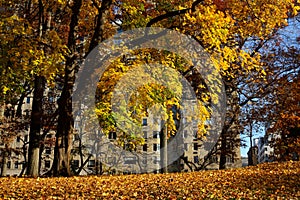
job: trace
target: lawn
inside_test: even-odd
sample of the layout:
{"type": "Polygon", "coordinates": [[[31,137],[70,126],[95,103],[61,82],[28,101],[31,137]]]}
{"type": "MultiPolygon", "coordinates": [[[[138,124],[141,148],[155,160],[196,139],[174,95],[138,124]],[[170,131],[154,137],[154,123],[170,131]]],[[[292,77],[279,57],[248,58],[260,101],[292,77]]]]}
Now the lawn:
{"type": "Polygon", "coordinates": [[[230,170],[206,171],[188,173],[156,174],[129,175],[107,176],[95,176],[62,178],[39,178],[35,179],[31,178],[0,178],[0,199],[20,198],[31,199],[134,199],[300,199],[300,162],[291,162],[262,164],[257,166],[230,170]]]}

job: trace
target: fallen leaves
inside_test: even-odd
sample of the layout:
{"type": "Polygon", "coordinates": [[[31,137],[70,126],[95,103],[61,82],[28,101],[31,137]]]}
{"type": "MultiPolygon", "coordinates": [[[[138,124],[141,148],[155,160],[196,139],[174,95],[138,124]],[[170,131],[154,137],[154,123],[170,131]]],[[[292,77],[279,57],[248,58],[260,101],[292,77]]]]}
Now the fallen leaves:
{"type": "Polygon", "coordinates": [[[93,176],[62,178],[40,178],[36,179],[28,178],[13,178],[9,177],[0,179],[0,199],[22,198],[29,199],[129,199],[258,199],[296,199],[300,198],[300,162],[287,162],[285,163],[269,163],[251,167],[227,170],[207,171],[187,173],[157,174],[126,175],[106,176],[93,176]]]}

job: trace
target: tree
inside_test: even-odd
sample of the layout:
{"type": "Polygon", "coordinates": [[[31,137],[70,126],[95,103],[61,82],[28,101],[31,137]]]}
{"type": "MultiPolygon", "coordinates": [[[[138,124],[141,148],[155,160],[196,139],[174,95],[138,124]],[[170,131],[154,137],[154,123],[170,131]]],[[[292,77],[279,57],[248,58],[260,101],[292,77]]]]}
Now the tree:
{"type": "Polygon", "coordinates": [[[76,0],[71,6],[71,18],[69,26],[67,46],[70,52],[66,59],[66,62],[64,70],[64,83],[61,95],[58,101],[58,127],[56,135],[56,142],[52,172],[55,177],[60,175],[67,176],[71,176],[70,165],[70,156],[72,140],[73,128],[72,100],[71,101],[76,72],[80,58],[77,52],[76,46],[77,36],[77,29],[85,28],[83,22],[85,19],[91,20],[95,17],[96,21],[91,32],[92,37],[86,40],[91,40],[87,45],[87,53],[93,49],[98,43],[105,39],[106,31],[109,31],[105,25],[109,23],[112,1],[110,0],[103,0],[100,7],[100,2],[96,1],[87,2],[83,2],[80,0],[76,0]],[[80,18],[80,11],[82,7],[84,8],[92,2],[94,14],[96,15],[88,17],[89,13],[84,12],[87,18],[80,18]]]}
{"type": "MultiPolygon", "coordinates": [[[[13,15],[3,19],[1,25],[3,43],[6,48],[3,49],[3,55],[9,55],[6,57],[2,57],[3,60],[1,68],[3,72],[9,75],[6,79],[8,84],[4,82],[3,93],[6,99],[10,90],[13,91],[21,85],[24,85],[20,93],[19,104],[16,115],[21,116],[21,106],[26,95],[31,91],[30,87],[35,87],[34,93],[30,133],[29,156],[28,162],[27,175],[34,176],[38,176],[38,172],[39,166],[38,162],[39,154],[40,132],[42,127],[42,119],[43,110],[42,110],[44,87],[47,82],[50,86],[53,82],[53,78],[60,72],[59,68],[64,60],[63,54],[66,49],[62,44],[55,31],[50,30],[51,18],[51,12],[49,11],[53,5],[44,4],[41,0],[37,2],[27,1],[22,3],[11,1],[4,5],[6,6],[15,5],[19,10],[13,15]],[[34,83],[31,79],[35,79],[34,83]]],[[[19,94],[14,93],[17,97],[19,94]]]]}
{"type": "MultiPolygon", "coordinates": [[[[272,83],[267,70],[261,59],[263,48],[280,28],[287,25],[286,18],[295,15],[298,9],[293,0],[281,1],[266,1],[258,0],[252,1],[226,0],[165,1],[161,0],[153,2],[145,1],[80,0],[47,2],[30,0],[25,2],[13,1],[8,2],[1,1],[7,17],[1,19],[1,43],[2,47],[1,68],[1,99],[11,99],[19,85],[26,85],[17,94],[23,94],[27,84],[31,86],[35,83],[35,102],[32,117],[32,133],[30,150],[39,148],[42,110],[42,92],[45,85],[53,85],[55,77],[59,76],[63,79],[62,90],[58,104],[58,118],[54,161],[51,171],[52,176],[71,176],[70,166],[73,128],[72,101],[72,95],[75,77],[84,58],[90,52],[101,42],[114,34],[117,28],[127,30],[132,28],[157,26],[177,30],[192,37],[199,42],[211,56],[225,83],[226,94],[229,98],[224,127],[221,133],[220,142],[217,146],[220,154],[220,168],[224,168],[226,163],[226,155],[234,153],[232,149],[240,142],[238,136],[242,127],[240,120],[241,108],[249,102],[254,102],[272,90],[268,88],[272,83]],[[18,8],[14,15],[8,15],[6,11],[9,6],[18,8]],[[257,92],[257,87],[261,86],[265,78],[268,82],[265,86],[264,90],[257,92]],[[30,81],[34,78],[36,82],[30,81]]],[[[208,102],[205,106],[200,107],[198,111],[205,111],[205,117],[209,116],[208,110],[210,101],[214,101],[215,97],[210,96],[200,99],[207,91],[200,76],[193,70],[193,66],[188,65],[179,58],[167,52],[161,52],[153,50],[145,50],[140,53],[136,52],[131,53],[150,62],[159,61],[171,66],[192,82],[199,101],[208,102]]],[[[170,122],[167,126],[168,135],[176,134],[176,130],[170,110],[178,105],[177,99],[164,87],[149,84],[139,88],[140,95],[136,96],[129,102],[132,106],[136,103],[145,102],[140,108],[132,107],[141,111],[135,117],[137,119],[145,114],[150,106],[158,102],[167,102],[164,108],[170,122]],[[162,97],[156,94],[161,93],[162,97]]],[[[108,69],[100,87],[107,87],[112,86],[131,68],[119,59],[119,64],[108,69]]],[[[115,126],[109,105],[105,102],[98,102],[97,114],[99,114],[100,123],[108,132],[111,126],[115,126]]],[[[142,140],[130,137],[126,138],[134,150],[135,144],[142,144],[142,140]]],[[[37,176],[37,170],[30,170],[34,165],[28,166],[28,175],[37,176]]],[[[199,128],[199,137],[208,129],[202,124],[199,128]]],[[[35,160],[38,153],[30,154],[29,163],[35,160]]],[[[109,97],[111,89],[103,95],[109,97]]]]}
{"type": "Polygon", "coordinates": [[[179,2],[166,2],[162,1],[155,4],[148,3],[138,13],[139,5],[132,1],[128,1],[123,8],[123,14],[126,21],[123,22],[125,27],[133,27],[132,21],[136,22],[137,26],[153,26],[153,25],[176,29],[190,35],[197,40],[211,54],[213,59],[220,70],[225,84],[226,94],[229,99],[225,122],[221,135],[220,142],[217,146],[220,154],[220,164],[219,168],[225,168],[226,158],[227,154],[232,154],[234,149],[240,142],[238,135],[242,129],[239,116],[241,112],[241,108],[248,103],[266,95],[265,91],[257,94],[257,90],[247,95],[248,90],[254,91],[256,87],[256,79],[261,79],[267,75],[261,62],[261,51],[267,41],[270,40],[279,28],[287,25],[286,19],[290,16],[296,15],[298,7],[293,4],[293,1],[279,1],[275,3],[272,1],[244,1],[227,0],[225,1],[191,1],[183,3],[179,2]],[[230,142],[232,149],[226,148],[230,142]]]}
{"type": "Polygon", "coordinates": [[[276,82],[272,86],[272,92],[264,98],[265,102],[260,108],[261,116],[260,120],[267,125],[267,134],[273,137],[271,144],[274,148],[275,159],[280,160],[291,160],[289,159],[299,160],[299,120],[299,54],[296,46],[294,46],[285,48],[282,44],[279,47],[273,50],[271,54],[266,55],[266,62],[272,70],[273,74],[277,76],[276,82]]]}

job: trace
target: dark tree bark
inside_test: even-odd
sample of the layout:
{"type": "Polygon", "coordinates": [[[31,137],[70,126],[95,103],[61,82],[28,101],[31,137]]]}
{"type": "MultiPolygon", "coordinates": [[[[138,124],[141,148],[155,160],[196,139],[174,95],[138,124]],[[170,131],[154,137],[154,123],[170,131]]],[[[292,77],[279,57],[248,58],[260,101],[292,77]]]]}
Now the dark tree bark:
{"type": "Polygon", "coordinates": [[[23,92],[20,97],[19,100],[17,107],[16,113],[16,117],[19,118],[23,117],[22,116],[22,108],[23,102],[26,96],[26,94],[27,93],[23,92]]]}
{"type": "Polygon", "coordinates": [[[168,161],[167,154],[168,156],[168,151],[167,130],[167,124],[165,124],[163,129],[161,130],[160,135],[160,155],[161,169],[161,173],[168,173],[168,161]]]}
{"type": "MultiPolygon", "coordinates": [[[[75,80],[75,72],[78,68],[77,60],[79,59],[76,53],[76,30],[78,25],[79,15],[80,9],[82,4],[82,0],[77,0],[73,2],[70,26],[69,25],[68,47],[71,52],[71,56],[67,57],[65,68],[64,84],[61,96],[58,102],[58,112],[59,116],[56,137],[56,141],[54,153],[54,160],[52,168],[52,176],[68,176],[72,175],[70,167],[70,160],[72,144],[73,124],[72,103],[72,98],[73,88],[75,80]]],[[[96,24],[88,52],[92,51],[99,43],[104,40],[103,34],[105,30],[105,23],[109,17],[109,9],[112,4],[112,0],[105,0],[101,2],[101,8],[96,1],[93,1],[94,6],[98,9],[98,15],[96,20],[96,24]]]]}
{"type": "Polygon", "coordinates": [[[64,83],[63,88],[60,99],[58,101],[58,123],[56,137],[56,142],[54,152],[54,159],[52,167],[52,176],[71,176],[70,162],[71,158],[72,139],[73,129],[72,99],[73,87],[75,79],[75,70],[77,57],[75,53],[76,51],[76,30],[78,25],[80,9],[82,5],[82,0],[77,0],[73,2],[71,18],[70,25],[69,24],[70,29],[68,37],[68,45],[71,55],[67,58],[64,73],[64,83]]]}
{"type": "Polygon", "coordinates": [[[227,153],[226,144],[227,144],[226,135],[223,129],[221,135],[220,139],[221,141],[220,154],[219,169],[225,169],[226,167],[226,157],[227,153]]]}
{"type": "Polygon", "coordinates": [[[42,118],[43,112],[42,108],[43,100],[43,95],[45,88],[45,82],[44,77],[40,76],[36,76],[35,78],[33,100],[31,116],[30,130],[29,137],[28,160],[28,162],[26,174],[28,176],[35,177],[39,176],[39,160],[40,152],[39,154],[40,144],[40,133],[42,125],[42,118]]]}
{"type": "Polygon", "coordinates": [[[2,177],[6,176],[7,172],[7,168],[8,156],[8,154],[9,156],[8,151],[4,151],[2,155],[2,161],[1,165],[2,163],[1,170],[1,177],[2,177]]]}

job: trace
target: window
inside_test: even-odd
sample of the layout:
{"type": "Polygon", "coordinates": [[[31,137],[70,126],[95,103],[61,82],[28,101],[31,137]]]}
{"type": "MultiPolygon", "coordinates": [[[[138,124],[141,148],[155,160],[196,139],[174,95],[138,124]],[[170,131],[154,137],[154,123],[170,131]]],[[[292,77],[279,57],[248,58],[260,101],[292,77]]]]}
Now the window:
{"type": "Polygon", "coordinates": [[[95,167],[95,160],[89,160],[88,163],[87,167],[95,167]]]}
{"type": "Polygon", "coordinates": [[[50,147],[46,147],[45,150],[45,154],[50,155],[51,153],[51,148],[50,147]]]}
{"type": "Polygon", "coordinates": [[[153,131],[153,138],[159,138],[159,131],[153,131]]]}
{"type": "Polygon", "coordinates": [[[117,137],[117,136],[116,132],[110,132],[109,135],[109,139],[116,139],[117,137]]]}
{"type": "Polygon", "coordinates": [[[147,126],[147,119],[145,117],[142,121],[142,125],[145,126],[147,126]]]}
{"type": "Polygon", "coordinates": [[[53,136],[51,134],[47,134],[46,138],[51,138],[53,136]]]}
{"type": "Polygon", "coordinates": [[[153,151],[159,151],[160,147],[160,145],[158,144],[153,144],[153,151]]]}
{"type": "Polygon", "coordinates": [[[194,163],[198,163],[199,161],[199,157],[198,156],[194,156],[194,163]]]}
{"type": "Polygon", "coordinates": [[[194,147],[193,146],[194,151],[197,151],[198,149],[198,144],[197,143],[193,143],[194,147]]]}
{"type": "Polygon", "coordinates": [[[50,168],[50,160],[45,160],[45,168],[50,168]]]}
{"type": "Polygon", "coordinates": [[[17,169],[18,169],[18,161],[16,161],[15,164],[14,168],[17,169]]]}
{"type": "Polygon", "coordinates": [[[11,167],[11,161],[8,161],[7,164],[7,168],[10,169],[11,167]]]}
{"type": "Polygon", "coordinates": [[[26,99],[26,103],[29,104],[30,104],[30,97],[27,97],[26,99]]]}
{"type": "Polygon", "coordinates": [[[17,136],[17,140],[16,138],[17,142],[19,142],[21,141],[21,137],[19,136],[17,136]]]}
{"type": "Polygon", "coordinates": [[[143,147],[143,151],[147,151],[147,144],[144,144],[143,147]]]}

